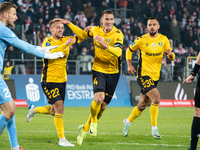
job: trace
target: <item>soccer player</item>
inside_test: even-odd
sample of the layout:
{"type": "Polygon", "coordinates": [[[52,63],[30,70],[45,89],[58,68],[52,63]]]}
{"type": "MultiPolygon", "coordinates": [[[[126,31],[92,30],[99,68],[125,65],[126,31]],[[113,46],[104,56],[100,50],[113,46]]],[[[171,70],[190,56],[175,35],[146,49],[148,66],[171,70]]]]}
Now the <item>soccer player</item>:
{"type": "Polygon", "coordinates": [[[82,144],[83,140],[86,136],[87,131],[90,129],[90,136],[97,136],[97,121],[99,120],[107,106],[110,102],[112,98],[120,76],[119,70],[120,71],[122,53],[123,41],[123,36],[122,32],[112,25],[115,23],[113,11],[109,10],[104,10],[101,16],[101,20],[102,26],[95,26],[91,28],[88,32],[84,31],[71,23],[67,20],[60,20],[64,23],[67,24],[72,31],[79,37],[83,40],[87,38],[93,37],[93,40],[95,48],[95,55],[92,70],[92,80],[94,96],[94,99],[91,104],[91,112],[89,118],[85,124],[79,126],[79,135],[77,138],[77,144],[80,145],[82,144]]]}
{"type": "Polygon", "coordinates": [[[43,62],[43,70],[41,80],[41,85],[50,105],[48,105],[41,107],[35,107],[34,105],[30,105],[29,109],[29,113],[28,113],[26,118],[28,123],[29,122],[30,122],[32,117],[37,113],[48,114],[50,114],[54,116],[54,123],[58,134],[59,140],[59,146],[75,146],[72,144],[65,138],[64,133],[63,117],[64,105],[65,95],[66,83],[67,79],[66,64],[69,53],[69,47],[72,43],[76,44],[76,43],[81,41],[76,37],[67,37],[63,36],[64,29],[64,25],[58,20],[54,19],[49,22],[49,25],[52,36],[46,38],[42,45],[42,47],[54,46],[55,45],[60,45],[59,47],[54,50],[62,51],[64,53],[65,57],[60,59],[61,58],[54,60],[50,60],[44,59],[43,62]]]}
{"type": "MultiPolygon", "coordinates": [[[[191,130],[190,149],[188,150],[196,150],[199,137],[200,131],[200,127],[199,129],[200,125],[200,79],[198,76],[198,78],[195,94],[194,98],[195,102],[194,114],[193,119],[191,130]]],[[[188,83],[188,84],[192,83],[192,82],[195,78],[196,74],[199,72],[200,66],[200,54],[199,52],[197,59],[197,60],[192,72],[191,71],[191,75],[184,80],[183,83],[188,83]]]]}
{"type": "MultiPolygon", "coordinates": [[[[8,45],[12,45],[15,47],[35,56],[48,59],[55,59],[60,57],[64,57],[62,52],[58,52],[51,54],[49,52],[50,48],[51,49],[56,47],[43,48],[34,46],[23,41],[18,38],[10,29],[6,27],[7,25],[14,26],[14,21],[18,20],[17,19],[16,12],[16,5],[13,4],[8,2],[4,2],[0,4],[0,58],[1,56],[0,63],[0,71],[2,70],[3,64],[3,60],[5,52],[5,50],[8,45]]],[[[0,75],[0,109],[2,113],[0,116],[0,136],[2,133],[6,126],[6,128],[8,133],[11,146],[13,150],[23,150],[23,148],[19,146],[17,139],[17,135],[15,123],[15,110],[16,108],[15,103],[12,98],[9,90],[8,87],[0,75]]]]}
{"type": "Polygon", "coordinates": [[[123,132],[124,137],[127,137],[128,135],[130,125],[136,118],[140,116],[143,111],[146,107],[150,100],[151,100],[150,112],[152,128],[151,135],[156,139],[160,139],[161,137],[159,133],[157,128],[158,108],[160,100],[160,94],[157,88],[155,87],[157,86],[160,75],[160,73],[162,62],[164,52],[168,54],[167,55],[170,60],[174,60],[175,59],[175,55],[172,51],[169,41],[166,36],[163,35],[158,33],[158,29],[160,28],[159,21],[156,17],[151,17],[148,19],[147,26],[149,33],[148,33],[136,39],[129,48],[126,53],[126,57],[128,68],[128,73],[130,74],[134,74],[135,70],[131,63],[132,53],[138,49],[139,49],[139,64],[137,68],[137,81],[139,85],[141,88],[140,99],[137,106],[134,108],[132,112],[128,118],[123,120],[124,125],[123,132]]]}

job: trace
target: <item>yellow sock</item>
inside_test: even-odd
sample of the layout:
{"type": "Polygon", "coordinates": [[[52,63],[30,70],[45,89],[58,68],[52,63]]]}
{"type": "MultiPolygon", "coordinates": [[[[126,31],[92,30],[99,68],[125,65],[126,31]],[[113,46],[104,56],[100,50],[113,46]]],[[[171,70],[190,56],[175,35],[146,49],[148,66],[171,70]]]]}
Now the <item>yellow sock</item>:
{"type": "Polygon", "coordinates": [[[97,123],[97,116],[101,108],[101,104],[103,103],[97,103],[94,99],[91,104],[91,122],[93,123],[97,123]]]}
{"type": "MultiPolygon", "coordinates": [[[[87,121],[84,125],[84,131],[87,132],[89,130],[91,122],[91,113],[87,121]]],[[[97,116],[98,121],[99,119],[102,115],[104,111],[105,110],[100,110],[97,116]]]]}
{"type": "Polygon", "coordinates": [[[157,126],[158,110],[158,108],[159,104],[157,104],[151,103],[150,110],[151,122],[152,126],[157,126]]]}
{"type": "Polygon", "coordinates": [[[132,122],[133,122],[135,118],[139,117],[141,115],[142,111],[140,111],[137,107],[137,105],[133,110],[131,114],[128,118],[129,121],[132,122]]]}
{"type": "Polygon", "coordinates": [[[90,115],[87,121],[84,125],[84,131],[87,132],[89,130],[91,121],[91,112],[90,115]]]}
{"type": "Polygon", "coordinates": [[[99,114],[98,112],[97,119],[99,120],[102,115],[104,111],[105,110],[100,109],[99,114]]]}
{"type": "Polygon", "coordinates": [[[64,137],[64,133],[63,118],[63,114],[61,114],[55,113],[54,120],[54,124],[55,124],[59,139],[64,137]]]}
{"type": "Polygon", "coordinates": [[[35,112],[38,113],[46,114],[50,114],[51,110],[51,105],[47,105],[45,106],[39,107],[35,107],[35,112]]]}

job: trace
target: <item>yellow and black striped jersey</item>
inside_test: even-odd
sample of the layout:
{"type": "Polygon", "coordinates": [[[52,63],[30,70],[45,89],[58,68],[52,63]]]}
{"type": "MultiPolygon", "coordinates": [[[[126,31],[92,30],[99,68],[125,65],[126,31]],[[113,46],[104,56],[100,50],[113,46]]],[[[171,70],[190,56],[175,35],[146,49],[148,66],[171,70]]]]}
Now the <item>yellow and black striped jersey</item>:
{"type": "MultiPolygon", "coordinates": [[[[42,47],[53,46],[60,46],[55,49],[50,50],[50,53],[56,52],[60,51],[63,52],[64,56],[63,58],[60,58],[52,60],[47,59],[43,59],[43,69],[41,78],[41,82],[48,82],[59,83],[66,82],[67,80],[66,64],[69,53],[69,46],[66,46],[65,41],[66,43],[67,39],[71,38],[70,36],[68,37],[63,36],[61,39],[62,40],[56,40],[52,37],[47,37],[44,41],[42,45],[42,47]]],[[[72,36],[76,41],[75,43],[77,43],[77,38],[72,36]]]]}
{"type": "MultiPolygon", "coordinates": [[[[138,58],[139,62],[137,69],[137,77],[144,76],[148,76],[152,78],[155,81],[159,80],[161,67],[162,66],[162,62],[164,51],[165,53],[167,49],[171,49],[169,41],[167,37],[161,34],[158,34],[158,36],[154,38],[149,36],[149,34],[146,34],[142,36],[137,38],[132,44],[129,48],[130,51],[133,52],[139,49],[139,54],[138,58]]],[[[173,54],[174,57],[170,60],[174,60],[175,59],[175,55],[173,54]]],[[[125,59],[131,59],[131,56],[127,56],[129,57],[125,59]]]]}

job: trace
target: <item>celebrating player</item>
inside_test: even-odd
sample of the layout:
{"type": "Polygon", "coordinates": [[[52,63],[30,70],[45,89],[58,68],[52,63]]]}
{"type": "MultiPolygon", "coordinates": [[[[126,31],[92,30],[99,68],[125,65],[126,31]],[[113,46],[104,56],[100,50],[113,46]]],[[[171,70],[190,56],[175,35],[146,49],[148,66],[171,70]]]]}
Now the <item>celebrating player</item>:
{"type": "Polygon", "coordinates": [[[152,129],[151,133],[154,138],[156,139],[160,139],[161,137],[159,133],[157,128],[158,108],[160,100],[160,94],[157,88],[156,88],[160,76],[160,72],[162,63],[163,53],[165,52],[170,60],[174,60],[175,59],[175,55],[172,51],[170,47],[169,41],[166,36],[163,35],[158,33],[158,29],[160,28],[159,21],[156,17],[150,17],[147,23],[147,28],[149,32],[149,33],[144,35],[139,38],[136,39],[129,48],[126,53],[126,57],[128,68],[128,73],[130,74],[134,74],[135,70],[131,63],[132,53],[138,49],[139,49],[139,64],[137,70],[137,81],[139,85],[141,88],[140,99],[137,106],[134,108],[128,119],[124,119],[123,123],[124,123],[123,133],[126,138],[128,136],[130,124],[138,117],[140,116],[142,112],[146,107],[150,100],[151,100],[150,114],[151,118],[152,129]]]}
{"type": "Polygon", "coordinates": [[[77,138],[77,144],[80,145],[82,144],[83,140],[86,136],[87,131],[90,129],[90,136],[97,136],[97,121],[99,120],[107,106],[110,102],[114,93],[116,87],[120,76],[119,70],[120,70],[122,52],[123,42],[123,35],[120,30],[113,26],[115,21],[113,12],[109,10],[102,11],[101,20],[102,26],[95,26],[91,28],[88,32],[84,31],[71,23],[67,20],[61,20],[62,22],[67,24],[72,31],[79,37],[83,40],[87,38],[93,37],[93,40],[95,48],[95,56],[92,69],[92,80],[94,96],[94,99],[91,104],[91,112],[89,118],[85,124],[79,126],[79,135],[77,138]]]}
{"type": "Polygon", "coordinates": [[[41,85],[50,105],[48,105],[41,107],[35,107],[34,105],[30,105],[29,108],[29,112],[26,118],[28,123],[29,122],[30,122],[32,117],[37,113],[48,114],[50,114],[54,116],[54,124],[55,124],[59,139],[59,146],[75,146],[72,144],[65,138],[64,133],[63,119],[64,103],[65,95],[66,83],[67,79],[66,64],[69,53],[69,48],[72,43],[75,44],[79,41],[77,37],[64,37],[63,35],[64,29],[64,25],[59,20],[55,19],[49,22],[50,30],[52,34],[52,36],[46,38],[42,45],[44,47],[52,46],[56,45],[60,45],[56,50],[61,51],[64,53],[65,57],[60,59],[61,58],[54,60],[48,60],[44,59],[43,62],[43,70],[41,80],[41,85]]]}
{"type": "MultiPolygon", "coordinates": [[[[197,85],[194,98],[195,102],[194,114],[193,119],[191,130],[191,136],[190,141],[191,139],[190,145],[190,149],[188,150],[196,150],[199,137],[200,131],[200,127],[199,129],[200,125],[200,78],[198,77],[197,85]]],[[[200,54],[199,52],[196,63],[190,76],[186,78],[183,82],[184,84],[185,82],[190,84],[194,80],[196,75],[199,71],[200,67],[200,54]]]]}
{"type": "MultiPolygon", "coordinates": [[[[49,52],[50,48],[51,49],[56,47],[43,48],[34,46],[23,41],[19,39],[18,38],[10,29],[6,27],[7,25],[14,26],[14,21],[16,21],[17,20],[16,11],[17,6],[11,3],[7,2],[4,2],[0,4],[0,57],[1,55],[0,64],[0,71],[2,70],[3,64],[3,60],[5,52],[7,45],[12,45],[15,47],[35,56],[48,59],[55,59],[60,57],[64,57],[62,52],[58,52],[51,54],[49,52]]],[[[12,98],[9,90],[6,84],[0,75],[0,111],[1,109],[2,113],[0,116],[0,136],[2,133],[6,126],[6,128],[8,133],[11,146],[13,150],[23,150],[23,148],[19,146],[17,139],[17,135],[15,123],[15,110],[16,108],[15,103],[12,98]]]]}

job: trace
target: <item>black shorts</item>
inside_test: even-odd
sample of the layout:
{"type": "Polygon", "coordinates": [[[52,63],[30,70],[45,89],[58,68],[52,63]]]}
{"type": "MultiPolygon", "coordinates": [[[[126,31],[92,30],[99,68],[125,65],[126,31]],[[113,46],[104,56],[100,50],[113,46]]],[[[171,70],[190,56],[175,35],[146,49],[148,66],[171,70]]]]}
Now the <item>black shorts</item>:
{"type": "Polygon", "coordinates": [[[65,95],[66,83],[67,82],[59,83],[45,83],[41,82],[41,85],[44,92],[48,100],[49,105],[50,104],[54,104],[56,101],[61,100],[62,100],[64,104],[65,95]]]}
{"type": "Polygon", "coordinates": [[[200,108],[200,77],[198,77],[197,85],[194,98],[195,102],[195,107],[196,107],[200,108]]]}
{"type": "Polygon", "coordinates": [[[105,97],[104,102],[107,102],[105,103],[109,104],[113,96],[115,90],[118,83],[118,82],[120,75],[119,73],[115,74],[108,74],[102,73],[92,70],[92,77],[93,91],[94,93],[99,92],[103,92],[105,93],[105,97]]]}
{"type": "Polygon", "coordinates": [[[141,76],[143,77],[138,77],[137,80],[138,83],[141,88],[141,93],[144,94],[145,94],[154,88],[156,88],[158,83],[158,81],[154,81],[148,76],[141,76]]]}

